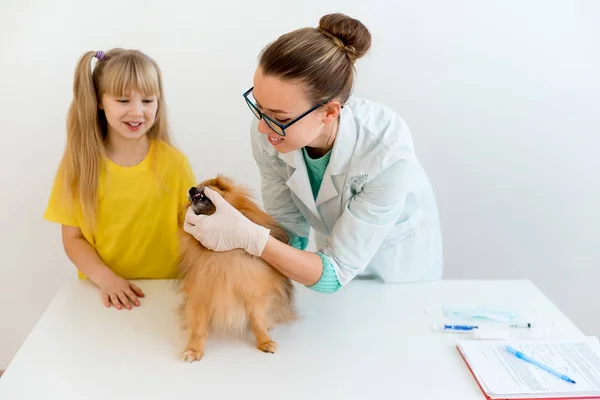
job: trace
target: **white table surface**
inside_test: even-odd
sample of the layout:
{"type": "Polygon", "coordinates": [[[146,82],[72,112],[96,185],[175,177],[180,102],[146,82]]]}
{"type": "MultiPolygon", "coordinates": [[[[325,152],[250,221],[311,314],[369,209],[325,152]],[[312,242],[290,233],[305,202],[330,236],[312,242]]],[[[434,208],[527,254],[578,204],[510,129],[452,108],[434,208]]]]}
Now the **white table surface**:
{"type": "Polygon", "coordinates": [[[97,289],[88,282],[74,279],[61,289],[28,337],[0,380],[0,400],[48,399],[76,400],[89,399],[331,399],[483,399],[482,394],[456,349],[456,341],[469,336],[436,332],[430,328],[433,323],[443,321],[426,314],[425,307],[435,304],[502,307],[514,310],[539,322],[551,322],[556,324],[550,333],[551,338],[583,337],[579,329],[529,281],[447,281],[401,285],[385,285],[378,282],[357,280],[335,294],[320,294],[298,285],[297,301],[302,320],[292,325],[275,327],[271,336],[280,345],[278,354],[265,354],[256,349],[250,335],[247,341],[208,340],[203,360],[189,364],[178,358],[186,342],[186,335],[181,331],[176,309],[179,300],[171,285],[164,281],[142,281],[137,283],[147,294],[140,307],[130,311],[103,307],[97,289]]]}

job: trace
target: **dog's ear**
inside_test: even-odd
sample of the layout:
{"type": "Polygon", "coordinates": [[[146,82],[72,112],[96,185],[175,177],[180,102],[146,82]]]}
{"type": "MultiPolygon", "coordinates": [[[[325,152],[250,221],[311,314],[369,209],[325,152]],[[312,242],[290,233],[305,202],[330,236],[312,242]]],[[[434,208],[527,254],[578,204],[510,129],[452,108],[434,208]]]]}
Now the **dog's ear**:
{"type": "Polygon", "coordinates": [[[215,182],[214,185],[224,192],[231,192],[234,186],[234,185],[233,181],[229,178],[225,176],[221,175],[219,175],[215,178],[215,182]]]}

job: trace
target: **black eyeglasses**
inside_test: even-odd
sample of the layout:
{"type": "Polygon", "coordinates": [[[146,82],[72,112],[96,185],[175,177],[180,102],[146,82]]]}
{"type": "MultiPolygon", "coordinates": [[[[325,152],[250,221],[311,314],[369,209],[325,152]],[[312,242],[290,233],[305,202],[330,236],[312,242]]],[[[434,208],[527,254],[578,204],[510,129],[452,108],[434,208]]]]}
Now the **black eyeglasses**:
{"type": "Polygon", "coordinates": [[[329,101],[322,102],[317,104],[307,111],[286,124],[282,124],[274,120],[267,115],[263,114],[259,109],[257,105],[252,102],[248,97],[253,90],[253,87],[246,91],[243,95],[244,99],[255,116],[259,119],[264,118],[266,124],[276,133],[281,136],[286,136],[285,129],[289,128],[293,124],[299,120],[312,112],[327,103],[329,101]]]}

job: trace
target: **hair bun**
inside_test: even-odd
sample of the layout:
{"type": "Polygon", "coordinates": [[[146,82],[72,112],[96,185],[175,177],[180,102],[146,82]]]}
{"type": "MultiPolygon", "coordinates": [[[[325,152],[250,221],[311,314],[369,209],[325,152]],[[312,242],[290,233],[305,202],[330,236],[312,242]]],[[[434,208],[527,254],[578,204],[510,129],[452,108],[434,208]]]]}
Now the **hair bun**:
{"type": "Polygon", "coordinates": [[[335,13],[322,16],[319,22],[319,30],[328,36],[331,36],[334,40],[337,39],[341,42],[341,46],[353,61],[363,56],[369,49],[371,45],[371,34],[364,24],[357,20],[341,13],[335,13]]]}

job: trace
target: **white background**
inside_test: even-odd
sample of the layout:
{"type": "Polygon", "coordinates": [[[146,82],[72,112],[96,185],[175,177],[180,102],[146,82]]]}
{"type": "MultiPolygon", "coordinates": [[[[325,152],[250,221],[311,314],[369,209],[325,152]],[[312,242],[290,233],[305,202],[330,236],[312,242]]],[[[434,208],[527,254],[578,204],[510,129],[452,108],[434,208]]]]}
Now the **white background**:
{"type": "Polygon", "coordinates": [[[367,1],[361,0],[284,2],[277,0],[199,2],[167,1],[52,1],[1,0],[0,5],[0,302],[0,369],[7,365],[63,281],[75,278],[75,270],[63,253],[59,227],[42,220],[55,169],[64,149],[66,111],[71,99],[73,70],[79,56],[87,50],[106,50],[114,46],[138,48],[157,60],[163,70],[171,124],[177,144],[190,158],[198,180],[223,172],[258,189],[258,173],[252,162],[247,135],[252,116],[240,95],[250,87],[259,51],[280,34],[299,27],[316,26],[321,15],[339,10],[363,21],[373,33],[373,49],[359,64],[355,94],[392,106],[412,128],[418,153],[437,193],[444,233],[446,278],[531,278],[586,334],[599,335],[600,227],[600,111],[600,50],[600,2],[594,1],[367,1]]]}

